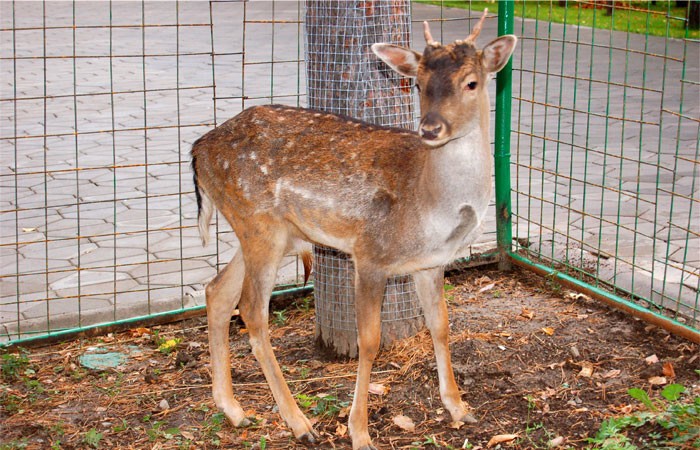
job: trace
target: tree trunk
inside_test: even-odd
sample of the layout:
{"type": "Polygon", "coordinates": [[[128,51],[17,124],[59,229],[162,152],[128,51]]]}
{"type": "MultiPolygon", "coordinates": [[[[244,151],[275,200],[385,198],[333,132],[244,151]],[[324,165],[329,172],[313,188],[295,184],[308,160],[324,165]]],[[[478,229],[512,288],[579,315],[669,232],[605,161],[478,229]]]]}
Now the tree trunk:
{"type": "MultiPolygon", "coordinates": [[[[347,1],[327,0],[306,0],[306,64],[308,104],[311,108],[343,114],[375,124],[414,128],[413,100],[410,81],[399,76],[377,59],[370,49],[371,43],[387,42],[405,46],[410,46],[410,0],[347,1]]],[[[355,357],[357,353],[357,337],[354,304],[354,269],[351,259],[343,253],[323,247],[315,247],[314,252],[314,293],[316,308],[316,338],[320,346],[339,356],[355,357]]],[[[423,318],[411,277],[396,277],[388,280],[382,308],[382,345],[412,335],[423,326],[423,318]]]]}
{"type": "Polygon", "coordinates": [[[692,0],[689,4],[687,13],[688,27],[689,29],[694,30],[700,29],[700,0],[692,0]]]}
{"type": "Polygon", "coordinates": [[[605,6],[604,5],[605,15],[607,16],[611,16],[613,15],[614,5],[614,0],[607,0],[604,2],[605,6]]]}

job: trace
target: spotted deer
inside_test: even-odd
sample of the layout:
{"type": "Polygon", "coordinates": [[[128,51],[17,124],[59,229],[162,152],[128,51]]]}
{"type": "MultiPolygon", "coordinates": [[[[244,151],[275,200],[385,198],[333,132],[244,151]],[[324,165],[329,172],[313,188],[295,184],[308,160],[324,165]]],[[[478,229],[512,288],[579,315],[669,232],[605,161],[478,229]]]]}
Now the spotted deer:
{"type": "Polygon", "coordinates": [[[467,405],[462,401],[453,374],[448,345],[448,313],[443,297],[443,267],[475,240],[491,196],[492,159],[489,146],[489,97],[486,83],[507,64],[517,42],[515,35],[501,36],[479,50],[475,43],[487,12],[466,39],[444,46],[432,38],[427,22],[423,24],[426,44],[423,54],[384,42],[372,45],[371,50],[390,67],[403,76],[414,78],[420,95],[421,118],[418,132],[372,125],[340,115],[283,106],[250,107],[197,140],[191,151],[201,235],[206,246],[210,219],[215,208],[226,218],[240,241],[240,252],[206,287],[206,299],[214,401],[234,426],[248,425],[245,413],[233,395],[228,342],[228,324],[236,306],[248,329],[252,351],[259,362],[283,418],[298,439],[313,442],[318,438],[291,394],[271,348],[268,326],[268,306],[278,266],[284,255],[303,249],[306,242],[330,246],[349,254],[354,263],[359,365],[348,425],[353,449],[374,449],[368,430],[367,403],[371,368],[380,344],[380,309],[387,277],[411,273],[434,346],[441,399],[455,421],[476,422],[467,405]]]}

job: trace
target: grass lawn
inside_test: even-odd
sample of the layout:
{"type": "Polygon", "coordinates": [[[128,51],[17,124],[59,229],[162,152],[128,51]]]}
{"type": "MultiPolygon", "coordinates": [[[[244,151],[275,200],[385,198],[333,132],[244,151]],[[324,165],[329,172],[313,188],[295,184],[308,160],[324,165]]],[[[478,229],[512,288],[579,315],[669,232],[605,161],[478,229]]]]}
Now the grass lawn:
{"type": "MultiPolygon", "coordinates": [[[[650,1],[617,1],[613,15],[609,17],[604,9],[595,9],[593,0],[579,1],[568,0],[568,7],[559,6],[559,1],[515,0],[515,15],[519,17],[605,29],[612,29],[626,32],[678,38],[692,38],[696,39],[700,37],[700,30],[685,30],[686,7],[676,7],[676,1],[658,0],[655,5],[650,1]]],[[[498,12],[499,2],[458,0],[431,1],[419,0],[424,3],[481,11],[485,8],[494,13],[498,12]]]]}

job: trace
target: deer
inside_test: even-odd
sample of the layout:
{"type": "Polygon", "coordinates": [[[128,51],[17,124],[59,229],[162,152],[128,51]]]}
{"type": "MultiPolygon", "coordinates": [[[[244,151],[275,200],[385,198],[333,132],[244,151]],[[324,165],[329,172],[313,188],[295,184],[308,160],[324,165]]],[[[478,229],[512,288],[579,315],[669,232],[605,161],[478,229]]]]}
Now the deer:
{"type": "Polygon", "coordinates": [[[239,251],[205,288],[214,403],[235,427],[250,424],[233,393],[228,342],[229,323],[236,307],[248,330],[249,343],[277,403],[281,417],[298,440],[315,443],[319,437],[295,401],[283,377],[271,345],[268,326],[269,303],[280,261],[286,255],[307,251],[310,242],[346,252],[354,263],[359,362],[348,426],[353,450],[375,450],[368,429],[367,399],[372,365],[379,351],[381,326],[380,310],[387,277],[412,273],[436,358],[441,400],[454,421],[473,423],[477,421],[469,405],[463,401],[453,373],[448,342],[449,326],[447,307],[443,297],[444,268],[477,238],[491,197],[492,157],[489,142],[489,106],[488,81],[507,64],[518,40],[514,35],[500,36],[479,50],[475,42],[486,17],[487,10],[467,38],[444,46],[432,38],[428,22],[423,22],[426,47],[422,53],[388,43],[373,43],[371,51],[397,73],[414,79],[419,93],[420,117],[418,132],[369,124],[349,117],[316,110],[276,105],[252,106],[202,136],[192,145],[191,156],[200,234],[206,246],[211,218],[215,209],[229,222],[240,243],[239,251]]]}

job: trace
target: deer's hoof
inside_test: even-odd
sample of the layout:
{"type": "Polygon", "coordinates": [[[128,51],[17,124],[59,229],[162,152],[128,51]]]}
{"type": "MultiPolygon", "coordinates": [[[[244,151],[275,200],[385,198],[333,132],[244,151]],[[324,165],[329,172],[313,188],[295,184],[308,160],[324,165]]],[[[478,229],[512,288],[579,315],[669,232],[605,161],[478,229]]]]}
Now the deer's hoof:
{"type": "Polygon", "coordinates": [[[315,444],[317,441],[318,436],[314,431],[310,431],[301,435],[298,439],[301,443],[306,444],[315,444]]]}
{"type": "Polygon", "coordinates": [[[239,423],[234,426],[239,427],[241,427],[242,428],[250,426],[253,422],[247,418],[244,417],[239,423]]]}
{"type": "Polygon", "coordinates": [[[474,416],[473,414],[469,413],[465,413],[460,420],[462,422],[466,424],[474,424],[478,423],[478,421],[474,416]]]}

